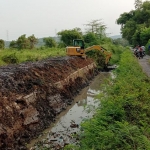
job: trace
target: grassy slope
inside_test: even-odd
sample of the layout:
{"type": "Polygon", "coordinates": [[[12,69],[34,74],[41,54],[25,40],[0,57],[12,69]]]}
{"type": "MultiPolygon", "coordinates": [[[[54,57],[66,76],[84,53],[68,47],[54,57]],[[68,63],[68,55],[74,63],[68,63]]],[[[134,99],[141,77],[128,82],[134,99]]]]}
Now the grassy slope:
{"type": "Polygon", "coordinates": [[[27,50],[9,50],[11,49],[0,50],[0,66],[8,64],[7,59],[11,59],[11,58],[13,59],[14,57],[18,59],[18,63],[29,61],[37,61],[48,57],[57,56],[64,56],[66,55],[65,48],[64,49],[56,48],[49,48],[45,49],[41,49],[37,50],[39,49],[27,50]],[[6,61],[4,61],[4,56],[6,59],[6,61]]]}
{"type": "Polygon", "coordinates": [[[150,108],[149,110],[150,104],[150,79],[146,77],[138,63],[136,59],[134,58],[129,50],[126,50],[121,56],[121,60],[118,68],[114,73],[116,74],[116,78],[114,80],[110,79],[107,83],[108,86],[106,91],[107,95],[100,95],[98,96],[101,102],[101,105],[96,114],[91,120],[85,122],[82,126],[85,132],[81,134],[81,147],[76,149],[95,150],[149,150],[150,148],[150,140],[149,142],[150,136],[150,108]]]}

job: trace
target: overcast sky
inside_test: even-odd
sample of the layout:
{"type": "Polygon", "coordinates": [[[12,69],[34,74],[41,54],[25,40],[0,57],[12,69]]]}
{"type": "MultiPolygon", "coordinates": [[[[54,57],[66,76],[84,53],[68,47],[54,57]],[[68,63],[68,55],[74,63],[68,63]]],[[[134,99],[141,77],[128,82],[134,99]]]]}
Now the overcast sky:
{"type": "Polygon", "coordinates": [[[82,29],[82,32],[85,28],[85,24],[86,24],[93,20],[101,19],[107,27],[107,33],[110,33],[110,36],[115,35],[120,35],[120,26],[115,23],[116,21],[122,13],[127,12],[134,10],[134,0],[0,0],[0,39],[7,40],[16,40],[20,35],[26,34],[27,37],[33,34],[38,38],[53,36],[55,36],[57,32],[67,29],[72,29],[78,27],[82,29]]]}

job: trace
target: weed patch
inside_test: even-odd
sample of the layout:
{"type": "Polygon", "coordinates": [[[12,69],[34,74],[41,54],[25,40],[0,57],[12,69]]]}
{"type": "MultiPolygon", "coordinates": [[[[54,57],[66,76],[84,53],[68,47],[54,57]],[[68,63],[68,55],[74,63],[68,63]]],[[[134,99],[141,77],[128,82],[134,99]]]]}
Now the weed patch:
{"type": "Polygon", "coordinates": [[[146,150],[150,149],[150,140],[149,142],[150,134],[150,108],[149,110],[150,103],[149,99],[150,95],[150,81],[142,71],[136,59],[132,55],[130,51],[126,50],[121,54],[121,58],[119,63],[119,67],[113,72],[117,76],[112,82],[108,81],[108,85],[106,89],[107,96],[99,96],[100,102],[101,100],[101,105],[94,117],[90,120],[86,121],[82,124],[83,133],[81,133],[80,146],[78,149],[95,150],[117,150],[115,149],[122,150],[141,150],[146,149],[146,150]],[[110,83],[113,83],[110,88],[110,83]]]}
{"type": "Polygon", "coordinates": [[[5,54],[2,58],[2,62],[3,61],[8,64],[15,64],[19,62],[18,58],[17,58],[15,53],[12,54],[6,55],[5,54]]]}

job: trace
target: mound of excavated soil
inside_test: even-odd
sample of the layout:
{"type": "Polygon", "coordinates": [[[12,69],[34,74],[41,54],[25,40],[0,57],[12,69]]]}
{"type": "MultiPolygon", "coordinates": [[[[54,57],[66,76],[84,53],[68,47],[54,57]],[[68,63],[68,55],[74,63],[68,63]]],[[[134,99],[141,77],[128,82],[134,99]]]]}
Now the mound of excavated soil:
{"type": "Polygon", "coordinates": [[[95,65],[91,59],[83,59],[79,57],[63,57],[59,58],[53,58],[37,62],[32,63],[32,62],[22,64],[3,67],[0,68],[0,149],[3,150],[8,149],[17,150],[22,149],[26,149],[25,144],[34,137],[38,135],[44,129],[48,126],[55,120],[55,116],[67,107],[66,106],[72,102],[73,98],[81,89],[87,85],[89,80],[96,74],[95,69],[95,65]]]}

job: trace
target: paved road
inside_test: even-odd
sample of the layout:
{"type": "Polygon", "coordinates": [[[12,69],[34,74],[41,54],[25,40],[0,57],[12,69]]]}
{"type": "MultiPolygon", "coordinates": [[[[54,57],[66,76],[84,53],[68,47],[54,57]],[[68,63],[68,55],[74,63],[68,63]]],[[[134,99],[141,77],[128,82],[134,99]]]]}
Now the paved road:
{"type": "Polygon", "coordinates": [[[139,60],[139,64],[140,64],[143,70],[143,72],[145,72],[149,78],[150,76],[150,56],[148,55],[147,55],[142,58],[144,59],[137,59],[139,60]]]}

